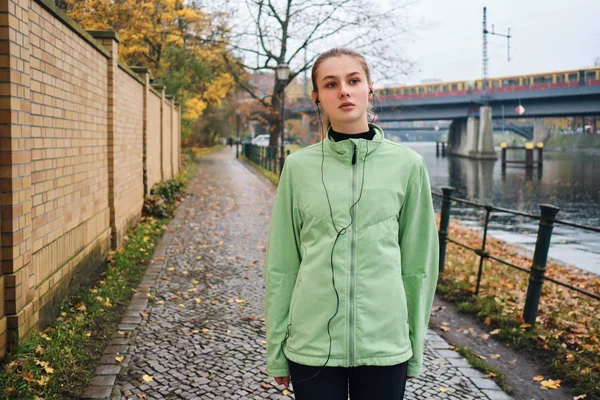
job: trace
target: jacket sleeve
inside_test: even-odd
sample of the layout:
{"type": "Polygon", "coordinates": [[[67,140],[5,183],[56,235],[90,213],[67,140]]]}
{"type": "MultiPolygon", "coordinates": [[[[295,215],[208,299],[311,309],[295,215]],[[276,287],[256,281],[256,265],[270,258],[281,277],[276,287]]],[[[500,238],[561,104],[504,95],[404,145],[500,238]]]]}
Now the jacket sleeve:
{"type": "Polygon", "coordinates": [[[300,214],[294,199],[294,194],[290,172],[291,160],[285,163],[281,174],[271,218],[271,223],[268,237],[265,264],[265,315],[267,346],[267,374],[275,377],[288,376],[288,364],[281,349],[282,343],[286,336],[290,303],[301,259],[300,252],[300,237],[301,223],[300,214]]]}
{"type": "Polygon", "coordinates": [[[438,276],[439,244],[427,167],[422,159],[409,183],[399,221],[399,243],[401,251],[401,263],[403,283],[406,295],[409,326],[409,333],[413,355],[408,364],[408,376],[420,376],[422,366],[425,334],[427,330],[438,276]]]}

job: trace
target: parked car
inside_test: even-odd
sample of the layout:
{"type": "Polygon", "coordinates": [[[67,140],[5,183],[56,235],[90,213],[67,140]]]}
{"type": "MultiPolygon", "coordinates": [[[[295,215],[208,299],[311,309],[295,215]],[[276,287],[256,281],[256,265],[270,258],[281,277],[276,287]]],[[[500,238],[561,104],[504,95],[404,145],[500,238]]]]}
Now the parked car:
{"type": "Polygon", "coordinates": [[[270,139],[270,135],[268,134],[261,134],[252,139],[251,142],[254,145],[265,147],[269,146],[270,139]]]}

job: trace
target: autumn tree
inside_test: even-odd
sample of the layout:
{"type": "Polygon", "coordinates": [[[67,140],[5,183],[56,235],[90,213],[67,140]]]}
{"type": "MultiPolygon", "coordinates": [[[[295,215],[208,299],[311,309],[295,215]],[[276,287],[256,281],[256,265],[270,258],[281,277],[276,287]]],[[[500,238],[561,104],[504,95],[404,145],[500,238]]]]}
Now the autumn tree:
{"type": "MultiPolygon", "coordinates": [[[[402,34],[406,32],[406,19],[402,2],[383,2],[379,0],[236,0],[228,2],[230,16],[235,23],[226,39],[231,52],[221,54],[237,84],[246,91],[262,106],[265,113],[273,116],[271,123],[272,128],[270,145],[277,145],[281,126],[281,83],[274,78],[277,64],[287,63],[291,68],[288,84],[305,71],[309,69],[319,53],[332,47],[349,47],[364,54],[381,78],[386,78],[403,74],[410,65],[401,48],[402,34]],[[275,82],[272,92],[265,96],[261,95],[246,81],[246,74],[257,71],[271,71],[275,82]]],[[[216,7],[222,7],[223,1],[216,7]]]]}
{"type": "Polygon", "coordinates": [[[225,70],[223,53],[227,52],[227,29],[226,21],[221,14],[208,14],[193,2],[180,0],[58,0],[57,4],[66,10],[70,17],[86,29],[93,30],[113,30],[119,34],[121,41],[119,48],[119,57],[126,65],[136,65],[148,67],[155,77],[155,83],[165,85],[167,93],[173,95],[183,104],[182,125],[182,136],[184,141],[190,136],[193,123],[201,116],[207,107],[220,107],[221,103],[230,91],[234,83],[231,73],[225,70]]]}

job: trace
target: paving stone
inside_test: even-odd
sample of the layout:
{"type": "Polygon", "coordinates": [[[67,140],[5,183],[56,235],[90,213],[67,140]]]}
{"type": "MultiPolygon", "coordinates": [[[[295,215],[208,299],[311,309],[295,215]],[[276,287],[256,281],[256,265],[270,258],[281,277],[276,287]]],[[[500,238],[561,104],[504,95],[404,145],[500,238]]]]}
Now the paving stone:
{"type": "Polygon", "coordinates": [[[119,373],[121,368],[120,366],[116,365],[101,365],[96,368],[95,373],[97,375],[115,375],[119,373]]]}
{"type": "Polygon", "coordinates": [[[112,388],[111,386],[89,386],[86,390],[82,396],[83,399],[108,399],[111,394],[112,388]]]}
{"type": "Polygon", "coordinates": [[[115,375],[96,375],[92,380],[91,382],[92,386],[110,386],[114,385],[116,377],[115,375]]]}

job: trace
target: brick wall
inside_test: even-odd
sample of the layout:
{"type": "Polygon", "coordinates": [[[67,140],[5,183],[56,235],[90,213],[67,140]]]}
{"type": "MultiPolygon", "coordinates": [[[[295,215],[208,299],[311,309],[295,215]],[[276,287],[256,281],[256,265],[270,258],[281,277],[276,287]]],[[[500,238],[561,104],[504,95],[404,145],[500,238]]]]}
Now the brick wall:
{"type": "Polygon", "coordinates": [[[41,327],[55,315],[59,301],[85,281],[96,277],[105,266],[104,260],[109,249],[119,248],[127,227],[136,224],[141,214],[144,194],[144,139],[149,162],[146,166],[149,186],[171,177],[179,162],[179,114],[172,111],[173,102],[152,92],[146,75],[141,76],[117,61],[118,37],[112,32],[86,32],[67,18],[50,0],[0,0],[0,149],[0,262],[0,359],[4,356],[8,345],[14,344],[36,327],[41,327]]]}

